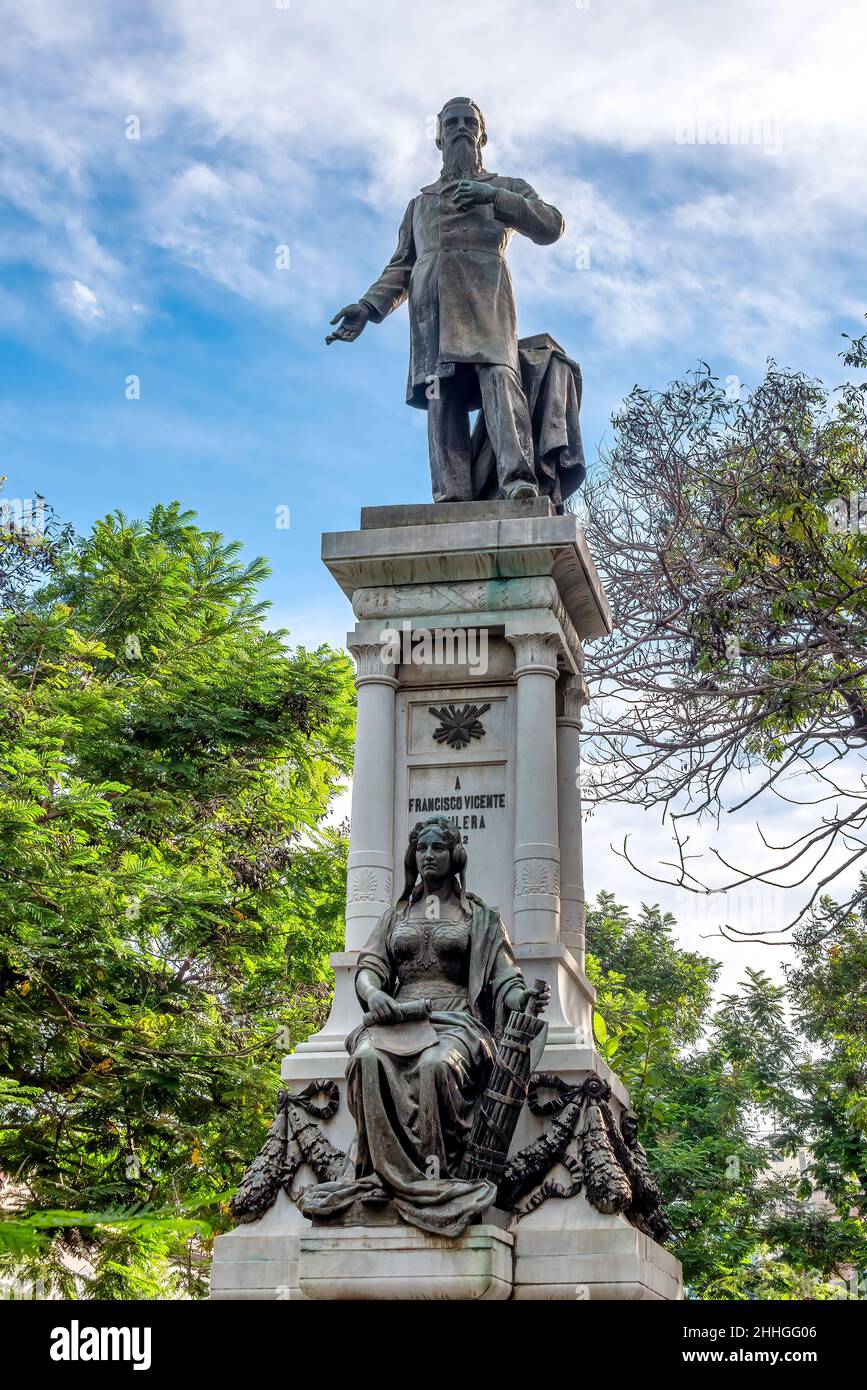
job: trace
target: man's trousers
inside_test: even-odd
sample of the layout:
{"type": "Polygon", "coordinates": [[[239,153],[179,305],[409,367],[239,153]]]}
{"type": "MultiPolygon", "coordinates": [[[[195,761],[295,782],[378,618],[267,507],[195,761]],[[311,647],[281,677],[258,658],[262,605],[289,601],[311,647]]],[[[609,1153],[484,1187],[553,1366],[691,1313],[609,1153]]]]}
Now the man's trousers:
{"type": "Polygon", "coordinates": [[[471,473],[470,404],[480,394],[487,432],[496,457],[500,494],[508,498],[518,485],[536,485],[531,424],[527,402],[518,374],[509,365],[457,364],[454,375],[438,378],[431,383],[427,405],[429,449],[433,497],[436,502],[473,500],[471,473]]]}

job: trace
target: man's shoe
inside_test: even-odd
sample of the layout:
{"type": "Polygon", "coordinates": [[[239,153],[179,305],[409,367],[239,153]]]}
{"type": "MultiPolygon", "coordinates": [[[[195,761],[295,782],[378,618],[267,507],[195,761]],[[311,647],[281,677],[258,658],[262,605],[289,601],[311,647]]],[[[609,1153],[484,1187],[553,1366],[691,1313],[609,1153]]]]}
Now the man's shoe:
{"type": "Polygon", "coordinates": [[[537,498],[539,494],[536,486],[530,483],[519,483],[510,490],[507,496],[507,500],[521,500],[537,498]]]}

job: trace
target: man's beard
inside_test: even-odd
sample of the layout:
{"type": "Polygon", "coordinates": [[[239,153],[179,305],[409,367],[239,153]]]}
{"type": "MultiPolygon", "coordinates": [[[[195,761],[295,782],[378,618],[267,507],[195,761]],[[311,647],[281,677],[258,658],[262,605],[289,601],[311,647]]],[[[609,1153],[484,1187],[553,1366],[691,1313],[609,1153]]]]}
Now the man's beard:
{"type": "Polygon", "coordinates": [[[473,140],[457,137],[444,150],[442,173],[443,180],[448,181],[452,179],[478,176],[482,169],[479,145],[473,140]]]}

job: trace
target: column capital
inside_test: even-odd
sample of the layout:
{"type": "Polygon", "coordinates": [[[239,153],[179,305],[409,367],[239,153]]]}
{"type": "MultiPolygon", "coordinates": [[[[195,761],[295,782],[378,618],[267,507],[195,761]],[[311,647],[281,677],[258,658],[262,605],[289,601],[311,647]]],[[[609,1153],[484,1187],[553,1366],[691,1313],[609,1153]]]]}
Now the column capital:
{"type": "Polygon", "coordinates": [[[548,675],[556,679],[558,675],[557,656],[561,646],[560,637],[555,633],[535,631],[515,632],[506,631],[505,637],[515,650],[516,662],[514,675],[518,677],[530,672],[548,675]]]}
{"type": "Polygon", "coordinates": [[[395,675],[396,663],[385,649],[383,643],[351,643],[348,648],[355,661],[357,670],[355,680],[356,687],[360,688],[364,684],[384,684],[397,689],[398,683],[395,675]]]}
{"type": "Polygon", "coordinates": [[[568,725],[580,730],[582,726],[581,715],[582,708],[589,703],[589,696],[586,684],[582,676],[578,675],[569,675],[562,679],[558,689],[563,711],[557,715],[557,726],[568,725]]]}

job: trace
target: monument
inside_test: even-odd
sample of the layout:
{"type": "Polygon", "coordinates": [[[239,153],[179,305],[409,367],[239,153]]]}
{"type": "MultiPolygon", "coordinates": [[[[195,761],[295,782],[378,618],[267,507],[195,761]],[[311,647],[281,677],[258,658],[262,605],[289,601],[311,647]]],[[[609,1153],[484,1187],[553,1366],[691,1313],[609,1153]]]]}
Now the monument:
{"type": "Polygon", "coordinates": [[[542,246],[559,240],[565,225],[559,210],[543,202],[527,182],[485,171],[481,155],[487,139],[482,113],[470,99],[453,98],[437,116],[436,144],[443,152],[442,174],[411,200],[402,219],[395,255],[360,300],[341,309],[331,322],[341,324],[325,341],[355,342],[369,321],[378,323],[407,300],[410,320],[410,353],[406,402],[426,410],[433,500],[454,503],[494,496],[509,500],[548,496],[559,506],[582,483],[585,471],[578,418],[581,395],[581,370],[547,334],[518,341],[514,298],[505,252],[516,231],[542,246]],[[479,409],[477,427],[470,435],[470,411],[479,409]]]}
{"type": "Polygon", "coordinates": [[[585,475],[579,424],[581,370],[547,334],[518,341],[505,249],[516,230],[544,246],[562,235],[564,219],[525,182],[484,171],[485,120],[474,103],[460,97],[446,103],[436,124],[443,172],[408,204],[393,259],[361,300],[337,313],[329,341],[352,341],[408,298],[411,338],[408,402],[427,410],[433,504],[362,508],[360,530],[323,535],[322,560],[351,603],[356,621],[346,640],[357,666],[358,706],[344,950],[331,957],[335,991],[328,1023],[284,1060],[278,1112],[232,1203],[239,1227],[216,1241],[211,1298],[356,1299],[674,1299],[681,1296],[680,1265],[664,1246],[669,1231],[626,1090],[593,1045],[593,990],[584,972],[584,912],[579,759],[580,710],[585,702],[584,644],[612,630],[609,609],[578,523],[563,505],[585,475]]]}

